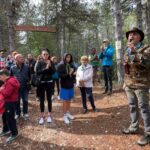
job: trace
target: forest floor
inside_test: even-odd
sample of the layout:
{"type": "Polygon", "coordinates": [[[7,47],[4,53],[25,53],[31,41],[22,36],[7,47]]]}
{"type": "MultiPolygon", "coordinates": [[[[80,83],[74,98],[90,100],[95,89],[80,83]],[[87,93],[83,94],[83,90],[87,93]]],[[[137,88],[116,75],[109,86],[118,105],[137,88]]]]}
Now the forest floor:
{"type": "Polygon", "coordinates": [[[29,103],[29,111],[30,117],[28,121],[26,121],[22,118],[18,121],[19,136],[17,140],[13,143],[9,145],[5,145],[6,137],[0,138],[0,150],[150,150],[150,144],[144,147],[141,147],[136,144],[136,142],[140,137],[143,133],[143,126],[141,118],[140,121],[140,134],[134,135],[130,135],[126,136],[121,133],[121,129],[128,126],[130,121],[129,115],[129,111],[126,97],[124,92],[117,90],[116,88],[111,96],[106,95],[102,95],[103,89],[96,85],[93,90],[95,101],[96,106],[99,112],[93,113],[88,101],[89,112],[86,114],[82,114],[82,110],[81,99],[79,89],[76,88],[75,93],[75,98],[72,102],[72,113],[75,117],[75,120],[69,125],[65,125],[62,118],[63,116],[62,112],[61,101],[55,99],[53,102],[53,122],[49,126],[46,122],[45,125],[38,125],[39,107],[39,101],[35,101],[35,94],[30,94],[29,103]]]}

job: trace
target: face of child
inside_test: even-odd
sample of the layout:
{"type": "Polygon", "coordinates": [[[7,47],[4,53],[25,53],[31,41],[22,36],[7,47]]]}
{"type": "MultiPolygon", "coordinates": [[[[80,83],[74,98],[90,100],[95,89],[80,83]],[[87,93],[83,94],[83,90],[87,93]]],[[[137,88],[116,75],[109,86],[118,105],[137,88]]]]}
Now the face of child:
{"type": "Polygon", "coordinates": [[[0,75],[0,80],[4,82],[6,79],[6,75],[0,75]]]}
{"type": "Polygon", "coordinates": [[[82,66],[83,65],[87,65],[88,61],[89,60],[83,59],[81,61],[82,66]]]}

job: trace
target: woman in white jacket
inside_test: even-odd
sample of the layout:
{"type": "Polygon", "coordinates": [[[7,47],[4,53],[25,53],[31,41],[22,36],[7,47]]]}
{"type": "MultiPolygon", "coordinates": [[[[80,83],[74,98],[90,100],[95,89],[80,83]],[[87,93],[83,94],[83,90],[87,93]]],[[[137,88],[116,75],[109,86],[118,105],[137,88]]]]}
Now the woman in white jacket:
{"type": "Polygon", "coordinates": [[[94,112],[96,111],[92,90],[93,84],[93,69],[91,65],[87,63],[89,62],[89,61],[87,56],[82,56],[80,60],[81,62],[81,66],[78,67],[76,77],[76,84],[80,89],[82,98],[83,112],[83,113],[87,113],[87,103],[86,105],[87,98],[89,99],[91,106],[94,112]]]}

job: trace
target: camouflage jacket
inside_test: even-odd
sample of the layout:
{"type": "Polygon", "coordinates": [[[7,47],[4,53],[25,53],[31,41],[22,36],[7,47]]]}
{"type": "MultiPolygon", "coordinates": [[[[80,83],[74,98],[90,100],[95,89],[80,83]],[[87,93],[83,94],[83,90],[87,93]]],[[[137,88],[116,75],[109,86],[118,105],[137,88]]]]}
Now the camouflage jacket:
{"type": "Polygon", "coordinates": [[[125,53],[124,58],[124,64],[125,72],[124,85],[129,87],[132,88],[149,88],[150,86],[150,46],[148,45],[142,45],[138,50],[137,48],[135,53],[129,54],[127,50],[125,53]]]}

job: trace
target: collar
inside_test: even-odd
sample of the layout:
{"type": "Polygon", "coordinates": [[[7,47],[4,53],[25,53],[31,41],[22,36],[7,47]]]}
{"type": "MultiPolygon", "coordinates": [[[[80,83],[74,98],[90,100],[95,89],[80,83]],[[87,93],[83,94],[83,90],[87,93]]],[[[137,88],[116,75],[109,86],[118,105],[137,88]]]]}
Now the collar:
{"type": "Polygon", "coordinates": [[[142,45],[142,43],[140,42],[135,45],[136,48],[140,48],[142,45]]]}

